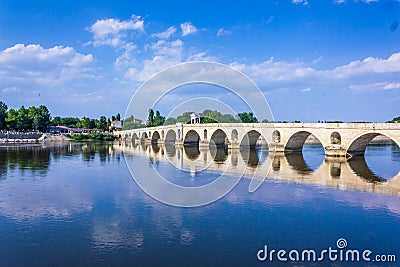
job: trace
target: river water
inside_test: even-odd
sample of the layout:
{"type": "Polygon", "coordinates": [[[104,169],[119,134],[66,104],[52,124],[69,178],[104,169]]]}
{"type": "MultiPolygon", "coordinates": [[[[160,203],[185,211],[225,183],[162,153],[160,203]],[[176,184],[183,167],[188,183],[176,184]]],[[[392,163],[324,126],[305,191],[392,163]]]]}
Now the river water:
{"type": "Polygon", "coordinates": [[[392,144],[377,144],[368,146],[365,156],[346,160],[338,158],[325,158],[321,146],[305,145],[303,153],[271,156],[266,148],[229,151],[225,149],[205,150],[194,147],[150,146],[119,143],[105,144],[65,143],[61,144],[0,146],[0,266],[280,266],[284,265],[295,266],[396,266],[396,262],[384,263],[373,261],[375,255],[395,255],[400,262],[400,149],[392,144]],[[244,176],[232,191],[218,201],[196,208],[181,208],[164,204],[154,199],[141,190],[130,174],[125,159],[132,161],[144,158],[148,161],[140,168],[154,168],[171,182],[184,186],[205,185],[217,179],[222,171],[233,176],[242,171],[244,176]],[[312,262],[305,260],[281,262],[276,258],[259,261],[256,254],[267,246],[269,250],[299,250],[312,249],[319,252],[330,247],[338,250],[337,241],[340,237],[347,241],[346,249],[371,250],[370,262],[347,262],[324,258],[322,262],[312,262]],[[267,178],[253,194],[248,191],[250,178],[264,176],[267,169],[267,178]]]}

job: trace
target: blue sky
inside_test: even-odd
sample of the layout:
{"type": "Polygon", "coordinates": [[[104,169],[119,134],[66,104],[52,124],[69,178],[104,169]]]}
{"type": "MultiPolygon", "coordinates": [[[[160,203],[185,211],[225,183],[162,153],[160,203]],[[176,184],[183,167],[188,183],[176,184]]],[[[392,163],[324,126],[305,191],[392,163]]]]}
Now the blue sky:
{"type": "MultiPolygon", "coordinates": [[[[356,121],[384,121],[400,115],[400,0],[356,1],[333,0],[321,1],[304,0],[270,1],[237,1],[233,2],[209,1],[101,1],[2,1],[0,7],[0,99],[13,108],[43,104],[48,106],[53,116],[110,116],[118,112],[123,115],[130,99],[139,86],[150,76],[166,67],[182,62],[198,60],[208,60],[227,64],[241,71],[255,81],[263,92],[270,105],[276,120],[299,120],[306,121],[329,120],[356,121]]],[[[159,107],[164,114],[190,96],[199,94],[188,88],[186,94],[177,95],[174,101],[159,107]]],[[[216,90],[215,97],[223,100],[223,92],[216,90]]],[[[206,95],[213,97],[209,89],[206,95]]]]}

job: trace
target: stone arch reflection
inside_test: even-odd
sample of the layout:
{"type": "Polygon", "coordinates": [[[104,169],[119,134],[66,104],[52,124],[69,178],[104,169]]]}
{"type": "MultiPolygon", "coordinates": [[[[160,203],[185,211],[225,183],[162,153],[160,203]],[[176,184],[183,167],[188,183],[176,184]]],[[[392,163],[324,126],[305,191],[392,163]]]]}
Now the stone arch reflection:
{"type": "Polygon", "coordinates": [[[285,153],[285,156],[287,161],[291,168],[297,172],[298,174],[305,175],[313,173],[314,170],[309,167],[311,166],[308,166],[304,158],[302,153],[285,153]]]}
{"type": "Polygon", "coordinates": [[[228,150],[224,147],[216,147],[216,152],[214,157],[214,161],[220,164],[224,163],[227,159],[228,155],[228,150]]]}
{"type": "MultiPolygon", "coordinates": [[[[274,153],[268,154],[268,159],[265,163],[272,162],[272,168],[267,177],[271,179],[289,181],[296,183],[338,188],[346,190],[359,190],[377,193],[391,194],[400,196],[398,189],[400,185],[400,174],[390,178],[379,176],[368,164],[363,157],[358,158],[355,156],[348,161],[345,157],[325,157],[321,165],[316,169],[310,166],[301,153],[274,153]]],[[[225,170],[224,164],[230,164],[231,168],[226,169],[228,174],[242,172],[259,177],[265,177],[265,174],[260,170],[265,170],[269,165],[262,163],[256,151],[246,148],[242,149],[214,150],[210,147],[186,146],[161,145],[159,152],[154,151],[154,146],[145,146],[146,153],[140,150],[140,144],[137,148],[121,146],[118,149],[132,149],[139,156],[150,156],[151,162],[157,164],[157,160],[165,160],[174,166],[181,170],[188,170],[193,174],[205,170],[218,173],[225,170]],[[164,147],[164,155],[162,152],[164,147]]]]}
{"type": "Polygon", "coordinates": [[[241,156],[245,163],[250,167],[256,167],[261,164],[265,162],[267,158],[269,153],[268,151],[268,147],[262,146],[257,146],[259,147],[251,148],[241,148],[240,151],[241,156]]]}
{"type": "Polygon", "coordinates": [[[200,154],[200,151],[198,146],[184,146],[184,151],[187,158],[193,161],[198,159],[200,154]]]}
{"type": "Polygon", "coordinates": [[[176,149],[174,145],[170,143],[165,143],[165,149],[167,156],[172,157],[174,157],[176,154],[176,149]]]}
{"type": "Polygon", "coordinates": [[[376,175],[369,167],[366,161],[365,162],[365,157],[361,156],[355,156],[348,160],[348,163],[353,172],[358,176],[371,183],[386,182],[387,180],[376,175]]]}

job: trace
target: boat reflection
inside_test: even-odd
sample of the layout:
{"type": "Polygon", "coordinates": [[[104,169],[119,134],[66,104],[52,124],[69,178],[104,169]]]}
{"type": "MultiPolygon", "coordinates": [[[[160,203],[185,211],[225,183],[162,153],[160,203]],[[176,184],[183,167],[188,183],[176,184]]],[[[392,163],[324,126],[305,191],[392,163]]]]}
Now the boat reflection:
{"type": "Polygon", "coordinates": [[[129,160],[133,160],[128,156],[145,156],[155,160],[168,162],[179,169],[188,171],[193,176],[202,171],[222,171],[226,174],[234,174],[243,173],[245,177],[249,178],[254,177],[288,181],[298,183],[309,184],[321,186],[334,187],[347,190],[359,190],[400,196],[400,173],[391,178],[387,179],[379,176],[370,169],[364,157],[354,157],[348,160],[344,158],[326,157],[324,159],[318,168],[312,169],[307,163],[302,153],[282,153],[278,154],[270,153],[265,148],[257,149],[247,149],[229,150],[220,147],[216,147],[212,149],[193,146],[176,147],[172,144],[159,145],[131,144],[124,144],[114,144],[114,150],[121,149],[129,160]]]}

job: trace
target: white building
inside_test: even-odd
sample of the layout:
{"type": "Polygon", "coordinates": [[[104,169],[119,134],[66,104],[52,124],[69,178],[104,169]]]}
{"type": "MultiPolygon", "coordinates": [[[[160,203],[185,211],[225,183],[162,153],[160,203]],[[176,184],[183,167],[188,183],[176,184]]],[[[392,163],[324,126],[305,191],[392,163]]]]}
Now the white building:
{"type": "Polygon", "coordinates": [[[200,124],[200,115],[193,113],[190,115],[191,120],[191,124],[200,124]]]}

